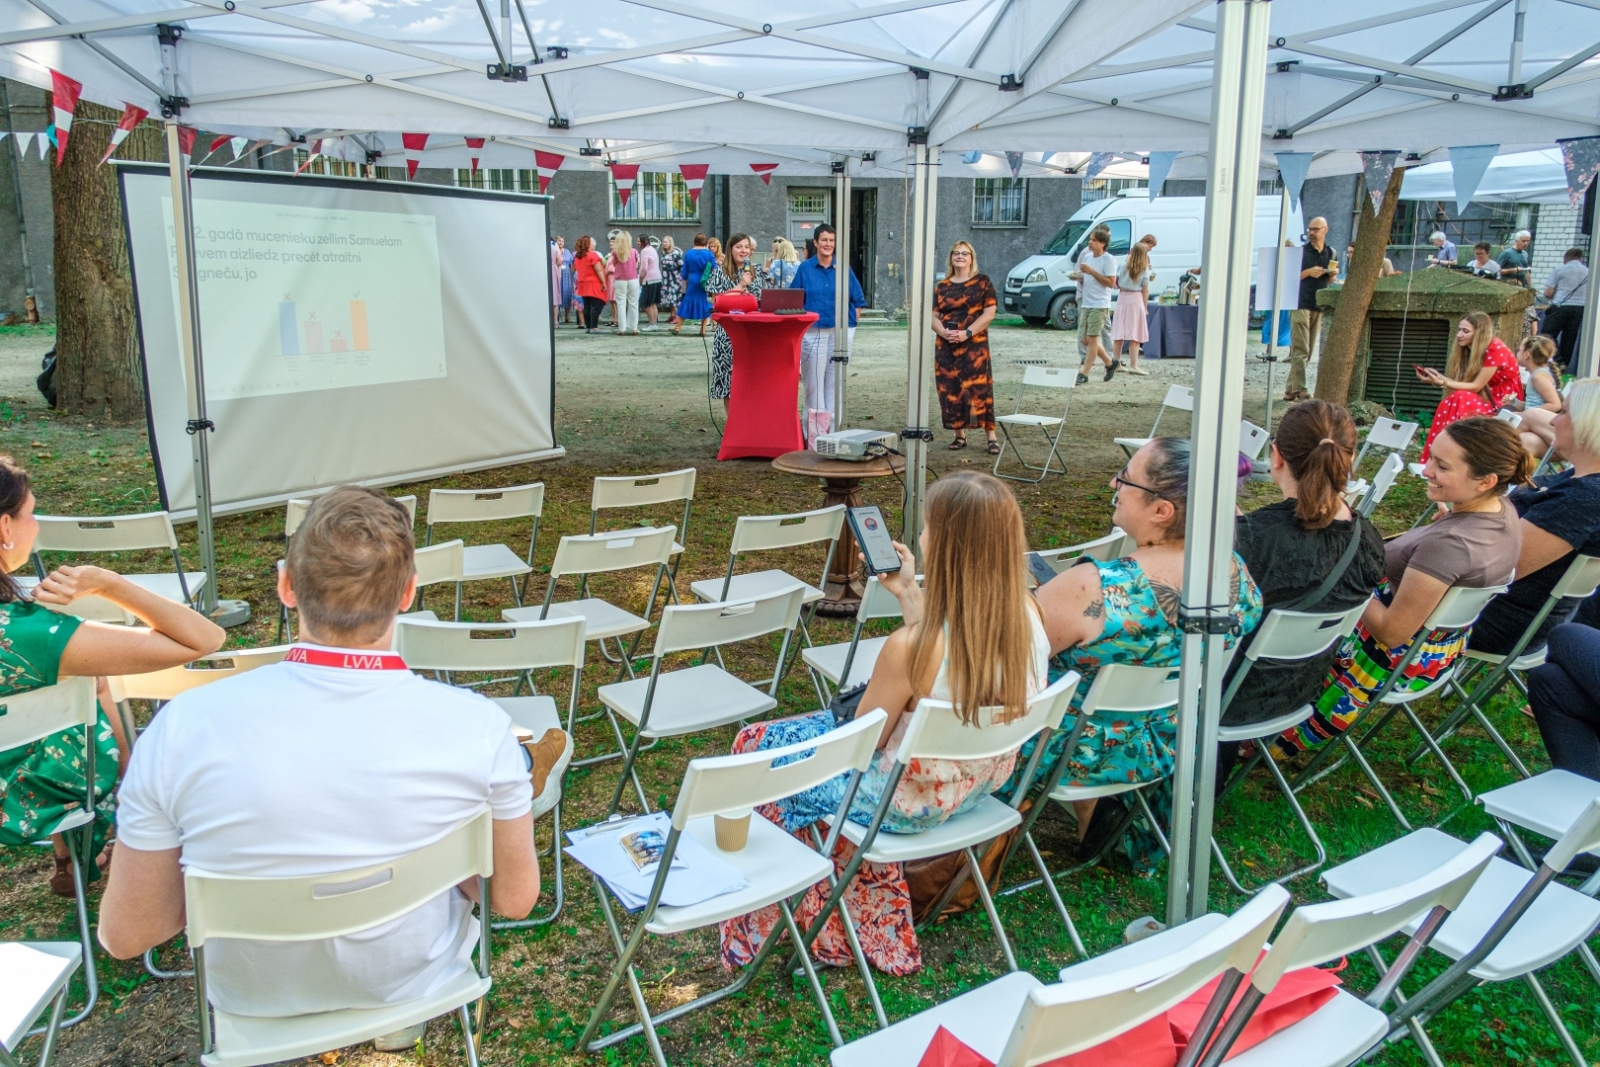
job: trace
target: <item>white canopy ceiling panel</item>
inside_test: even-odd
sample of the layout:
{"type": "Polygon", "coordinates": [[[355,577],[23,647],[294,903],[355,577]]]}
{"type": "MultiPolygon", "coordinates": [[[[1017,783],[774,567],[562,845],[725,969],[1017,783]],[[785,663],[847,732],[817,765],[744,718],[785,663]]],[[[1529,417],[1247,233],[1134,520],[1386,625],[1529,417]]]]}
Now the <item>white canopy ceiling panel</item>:
{"type": "MultiPolygon", "coordinates": [[[[1560,149],[1548,149],[1500,154],[1491,161],[1472,198],[1480,202],[1513,203],[1567,204],[1569,200],[1565,172],[1560,149]]],[[[1408,169],[1405,174],[1400,195],[1402,199],[1452,201],[1456,198],[1453,169],[1449,160],[1408,169]]]]}

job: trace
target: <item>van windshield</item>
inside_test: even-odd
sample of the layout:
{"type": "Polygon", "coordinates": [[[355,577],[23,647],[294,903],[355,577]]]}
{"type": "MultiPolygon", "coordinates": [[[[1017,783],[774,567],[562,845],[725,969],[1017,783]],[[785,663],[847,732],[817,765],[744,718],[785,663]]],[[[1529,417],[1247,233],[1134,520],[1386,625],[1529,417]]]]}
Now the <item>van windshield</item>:
{"type": "Polygon", "coordinates": [[[1093,220],[1072,220],[1067,222],[1057,234],[1041,251],[1041,255],[1066,255],[1080,242],[1093,224],[1093,220]]]}

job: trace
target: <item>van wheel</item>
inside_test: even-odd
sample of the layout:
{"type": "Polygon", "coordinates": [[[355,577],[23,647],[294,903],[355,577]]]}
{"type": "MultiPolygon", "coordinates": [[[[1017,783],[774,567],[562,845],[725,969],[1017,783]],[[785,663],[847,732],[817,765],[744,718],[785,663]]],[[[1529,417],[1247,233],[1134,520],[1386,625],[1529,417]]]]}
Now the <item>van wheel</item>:
{"type": "Polygon", "coordinates": [[[1078,326],[1079,307],[1075,297],[1069,294],[1062,294],[1053,299],[1049,309],[1048,321],[1054,328],[1064,331],[1075,331],[1078,326]]]}
{"type": "Polygon", "coordinates": [[[1049,321],[1049,317],[1033,316],[1024,315],[1022,318],[1025,324],[1031,327],[1037,327],[1046,325],[1049,321]]]}

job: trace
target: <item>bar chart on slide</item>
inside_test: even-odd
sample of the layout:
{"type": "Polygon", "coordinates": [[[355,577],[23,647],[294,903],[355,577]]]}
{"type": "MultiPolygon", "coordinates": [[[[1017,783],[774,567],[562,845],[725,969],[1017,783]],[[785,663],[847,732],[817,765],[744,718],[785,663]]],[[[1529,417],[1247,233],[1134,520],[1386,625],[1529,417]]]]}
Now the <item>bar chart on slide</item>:
{"type": "Polygon", "coordinates": [[[278,305],[279,355],[287,357],[328,353],[371,352],[366,300],[351,298],[343,308],[331,311],[327,307],[303,311],[297,302],[286,293],[278,305]]]}

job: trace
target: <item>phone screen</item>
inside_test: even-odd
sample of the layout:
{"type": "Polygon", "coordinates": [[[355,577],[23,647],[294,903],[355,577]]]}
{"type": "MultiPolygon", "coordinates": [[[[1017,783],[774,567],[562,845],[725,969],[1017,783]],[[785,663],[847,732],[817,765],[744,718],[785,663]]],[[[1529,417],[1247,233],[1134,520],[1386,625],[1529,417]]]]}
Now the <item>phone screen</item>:
{"type": "Polygon", "coordinates": [[[886,521],[877,505],[847,509],[847,520],[865,558],[867,570],[872,575],[897,572],[902,566],[900,557],[894,546],[886,521]]]}

